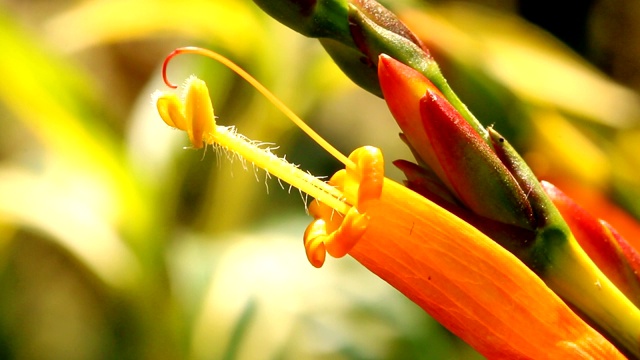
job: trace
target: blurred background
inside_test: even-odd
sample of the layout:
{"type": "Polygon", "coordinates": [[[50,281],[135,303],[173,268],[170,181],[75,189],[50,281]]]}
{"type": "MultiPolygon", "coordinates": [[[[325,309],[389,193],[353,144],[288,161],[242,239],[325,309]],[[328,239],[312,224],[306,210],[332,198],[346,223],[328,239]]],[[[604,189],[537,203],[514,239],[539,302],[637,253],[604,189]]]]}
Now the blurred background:
{"type": "MultiPolygon", "coordinates": [[[[336,67],[315,40],[303,38],[265,15],[250,0],[167,1],[135,0],[36,1],[0,0],[0,205],[0,359],[472,359],[480,356],[429,318],[423,311],[351,259],[330,260],[320,271],[307,264],[301,238],[308,221],[303,200],[295,190],[282,189],[278,182],[215,153],[189,150],[187,136],[166,126],[156,115],[149,95],[156,89],[166,90],[158,67],[174,47],[199,45],[225,54],[255,76],[344,154],[362,145],[378,145],[388,160],[412,157],[395,134],[399,131],[381,100],[354,86],[336,67]]],[[[493,125],[516,145],[540,178],[551,180],[594,212],[614,224],[630,240],[639,239],[640,100],[640,3],[632,0],[591,0],[563,5],[550,1],[404,1],[385,2],[428,44],[453,87],[484,124],[493,125]]],[[[256,92],[228,70],[210,60],[184,54],[169,65],[169,78],[179,84],[192,73],[207,81],[219,124],[234,125],[249,138],[278,143],[277,153],[318,176],[331,174],[341,167],[286,120],[256,92]]],[[[400,172],[389,166],[388,175],[401,182],[400,172]]]]}

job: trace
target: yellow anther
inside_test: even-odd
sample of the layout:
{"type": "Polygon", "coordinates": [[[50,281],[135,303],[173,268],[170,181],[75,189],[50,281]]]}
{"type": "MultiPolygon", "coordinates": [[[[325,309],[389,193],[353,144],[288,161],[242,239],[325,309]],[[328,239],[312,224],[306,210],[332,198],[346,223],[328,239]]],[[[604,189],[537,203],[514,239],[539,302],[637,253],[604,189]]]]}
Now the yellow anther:
{"type": "Polygon", "coordinates": [[[189,125],[187,131],[191,142],[195,148],[202,148],[206,136],[212,135],[215,131],[216,125],[214,112],[209,95],[208,89],[204,81],[192,76],[186,81],[185,112],[185,116],[189,125]]]}
{"type": "Polygon", "coordinates": [[[203,143],[208,142],[206,137],[211,135],[216,129],[216,123],[213,109],[206,84],[195,76],[190,76],[185,83],[184,101],[179,98],[175,93],[156,93],[156,106],[160,116],[166,124],[173,127],[187,132],[191,143],[194,148],[198,149],[203,147],[203,143]]]}
{"type": "Polygon", "coordinates": [[[184,107],[182,102],[176,94],[172,93],[164,93],[158,92],[155,94],[156,98],[156,107],[161,118],[169,126],[185,131],[187,130],[187,125],[184,113],[184,107]]]}

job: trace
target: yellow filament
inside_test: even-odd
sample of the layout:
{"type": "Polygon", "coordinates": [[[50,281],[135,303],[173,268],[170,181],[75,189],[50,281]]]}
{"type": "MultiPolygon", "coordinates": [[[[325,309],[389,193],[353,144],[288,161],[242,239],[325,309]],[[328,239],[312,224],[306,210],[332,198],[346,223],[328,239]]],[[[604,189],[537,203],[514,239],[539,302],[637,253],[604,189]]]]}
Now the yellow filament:
{"type": "Polygon", "coordinates": [[[264,96],[297,126],[307,134],[307,135],[348,168],[354,168],[354,163],[324,139],[311,128],[265,87],[248,73],[230,60],[222,55],[210,50],[197,47],[183,47],[175,50],[165,61],[165,68],[168,61],[175,55],[186,53],[203,55],[219,62],[238,74],[264,96]]]}
{"type": "Polygon", "coordinates": [[[225,148],[233,151],[263,169],[304,192],[311,195],[317,200],[328,205],[341,213],[346,214],[351,206],[341,200],[343,195],[340,191],[332,186],[301,170],[297,167],[272,153],[267,149],[257,147],[252,141],[241,135],[237,134],[233,128],[221,126],[216,126],[214,131],[210,133],[210,138],[205,137],[204,142],[211,144],[217,144],[225,148]]]}

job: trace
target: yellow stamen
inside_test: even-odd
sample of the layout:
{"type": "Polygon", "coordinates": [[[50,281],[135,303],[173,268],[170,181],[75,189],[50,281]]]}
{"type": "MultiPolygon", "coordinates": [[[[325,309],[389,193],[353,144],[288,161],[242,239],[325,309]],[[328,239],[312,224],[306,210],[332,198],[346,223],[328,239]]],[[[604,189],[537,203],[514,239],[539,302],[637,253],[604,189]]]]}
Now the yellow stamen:
{"type": "Polygon", "coordinates": [[[167,80],[166,73],[168,62],[177,54],[190,53],[203,55],[218,61],[238,74],[253,86],[317,143],[345,165],[345,169],[335,174],[329,183],[324,182],[273,154],[269,149],[261,148],[254,142],[237,133],[234,128],[216,125],[213,109],[205,83],[194,76],[187,79],[184,100],[180,100],[175,94],[159,92],[154,95],[159,114],[168,125],[187,132],[194,148],[201,148],[205,144],[211,144],[233,152],[302,191],[317,199],[309,207],[309,212],[315,219],[307,229],[304,236],[304,242],[307,256],[312,265],[319,267],[323,264],[327,253],[334,257],[342,257],[352,249],[368,228],[369,216],[365,213],[370,204],[379,199],[385,179],[382,155],[378,148],[366,147],[357,149],[347,158],[316,133],[261,84],[246,72],[222,55],[208,50],[194,47],[178,48],[166,58],[162,69],[164,82],[171,88],[177,87],[167,80]]]}
{"type": "Polygon", "coordinates": [[[267,149],[258,147],[256,143],[237,133],[233,127],[220,126],[216,124],[213,109],[206,84],[201,80],[192,75],[185,84],[185,101],[180,100],[174,93],[157,92],[154,96],[157,109],[164,122],[171,126],[187,132],[192,143],[195,148],[200,148],[205,144],[217,145],[224,149],[232,151],[291,185],[312,196],[319,201],[328,205],[339,212],[345,214],[350,210],[351,206],[343,201],[344,197],[343,193],[334,187],[301,170],[296,166],[277,156],[267,149]]]}
{"type": "Polygon", "coordinates": [[[215,60],[226,66],[240,76],[249,83],[264,96],[297,126],[335,158],[342,163],[348,168],[353,168],[354,164],[344,155],[319,135],[265,87],[248,73],[230,60],[220,54],[210,50],[197,47],[183,47],[175,50],[166,58],[163,64],[163,78],[165,82],[169,87],[176,88],[176,86],[169,82],[166,76],[166,69],[170,60],[177,55],[182,54],[197,54],[205,56],[215,60]]]}

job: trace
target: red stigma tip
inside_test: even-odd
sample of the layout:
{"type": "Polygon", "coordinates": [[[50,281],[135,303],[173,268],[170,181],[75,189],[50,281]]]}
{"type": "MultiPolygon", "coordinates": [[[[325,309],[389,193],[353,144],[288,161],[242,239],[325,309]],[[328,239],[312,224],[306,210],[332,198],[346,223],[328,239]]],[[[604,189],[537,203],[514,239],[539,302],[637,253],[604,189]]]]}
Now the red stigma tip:
{"type": "Polygon", "coordinates": [[[181,53],[182,53],[181,49],[177,49],[173,51],[165,58],[165,59],[162,66],[162,77],[165,84],[169,87],[175,90],[178,86],[173,84],[168,80],[167,73],[167,67],[169,62],[177,55],[181,53]]]}

